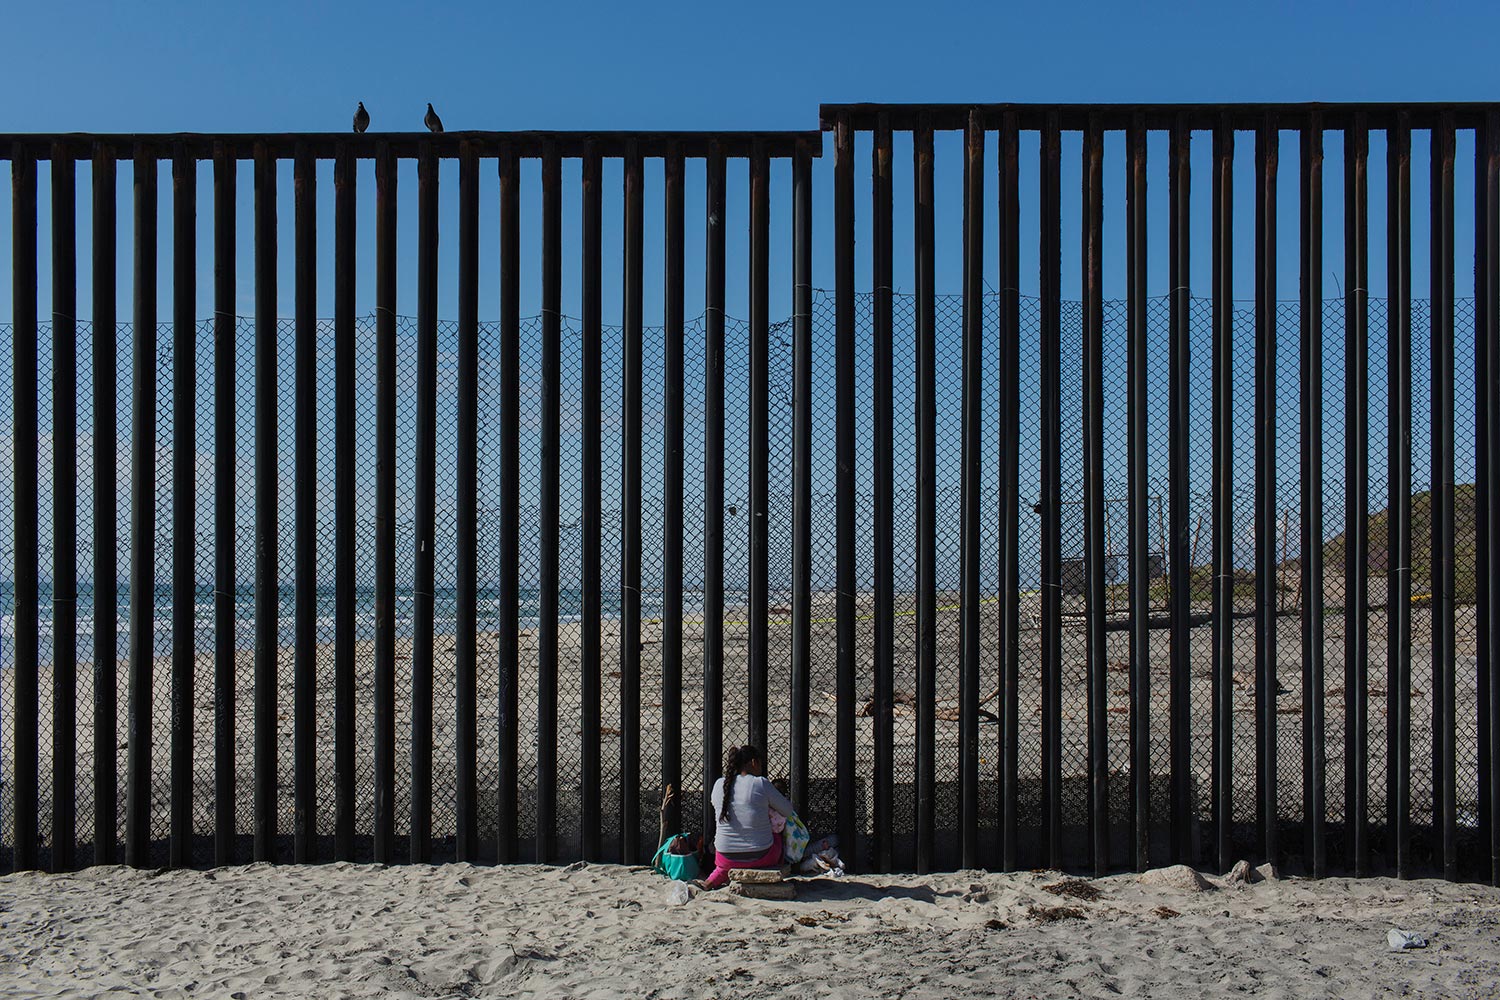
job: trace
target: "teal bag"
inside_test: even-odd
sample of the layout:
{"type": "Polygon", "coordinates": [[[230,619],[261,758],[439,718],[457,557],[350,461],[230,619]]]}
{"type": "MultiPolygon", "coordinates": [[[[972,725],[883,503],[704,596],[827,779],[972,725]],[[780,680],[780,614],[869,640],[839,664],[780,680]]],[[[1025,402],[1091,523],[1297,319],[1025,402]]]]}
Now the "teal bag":
{"type": "Polygon", "coordinates": [[[684,833],[667,839],[658,850],[652,862],[653,870],[675,881],[691,881],[699,877],[699,866],[696,852],[681,854],[673,853],[669,848],[680,839],[690,847],[691,843],[689,836],[684,833]]]}

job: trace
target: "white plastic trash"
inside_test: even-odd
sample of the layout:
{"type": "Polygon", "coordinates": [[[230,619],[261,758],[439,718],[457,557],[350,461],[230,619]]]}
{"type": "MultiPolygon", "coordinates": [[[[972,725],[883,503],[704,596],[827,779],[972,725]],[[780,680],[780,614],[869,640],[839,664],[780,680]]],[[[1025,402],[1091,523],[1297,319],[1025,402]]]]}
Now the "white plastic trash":
{"type": "Polygon", "coordinates": [[[1428,944],[1427,939],[1418,933],[1396,929],[1392,929],[1388,932],[1387,939],[1390,950],[1398,952],[1413,949],[1427,948],[1428,944]]]}
{"type": "Polygon", "coordinates": [[[674,881],[669,889],[667,902],[674,905],[684,905],[692,899],[692,890],[686,882],[674,881]]]}

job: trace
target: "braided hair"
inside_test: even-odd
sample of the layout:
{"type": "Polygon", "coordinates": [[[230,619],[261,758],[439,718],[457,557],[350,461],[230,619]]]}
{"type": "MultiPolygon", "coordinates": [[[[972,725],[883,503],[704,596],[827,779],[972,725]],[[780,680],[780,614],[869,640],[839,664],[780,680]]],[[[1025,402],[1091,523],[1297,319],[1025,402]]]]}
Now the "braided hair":
{"type": "Polygon", "coordinates": [[[723,792],[720,820],[728,820],[732,801],[732,789],[736,778],[751,762],[761,760],[761,755],[757,748],[747,745],[732,749],[727,756],[725,766],[723,792]]]}

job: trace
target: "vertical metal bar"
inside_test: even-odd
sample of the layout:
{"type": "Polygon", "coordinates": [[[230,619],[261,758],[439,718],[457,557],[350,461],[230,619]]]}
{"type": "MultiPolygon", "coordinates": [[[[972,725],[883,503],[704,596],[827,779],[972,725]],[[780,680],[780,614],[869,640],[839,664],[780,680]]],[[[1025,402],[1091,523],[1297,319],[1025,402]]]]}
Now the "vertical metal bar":
{"type": "Polygon", "coordinates": [[[873,842],[871,854],[877,871],[886,872],[892,869],[894,762],[892,699],[894,651],[893,506],[893,358],[891,133],[888,118],[883,112],[877,121],[872,146],[872,226],[873,474],[874,501],[873,506],[874,631],[873,802],[873,842]]]}
{"type": "Polygon", "coordinates": [[[1478,810],[1478,833],[1481,844],[1488,840],[1492,815],[1489,789],[1490,741],[1488,702],[1489,666],[1489,592],[1488,519],[1477,514],[1486,505],[1479,500],[1481,491],[1488,495],[1489,429],[1485,414],[1488,345],[1484,323],[1487,308],[1487,235],[1492,225],[1485,196],[1487,161],[1485,153],[1487,119],[1475,127],[1474,180],[1475,406],[1476,410],[1474,459],[1476,492],[1475,543],[1475,564],[1476,654],[1475,660],[1478,810]]]}
{"type": "Polygon", "coordinates": [[[641,507],[642,501],[641,462],[642,373],[643,211],[643,166],[639,149],[632,143],[625,155],[622,339],[623,450],[622,461],[621,663],[621,713],[622,859],[628,864],[641,862],[640,767],[641,739],[640,709],[641,651],[641,507]]]}
{"type": "Polygon", "coordinates": [[[439,165],[431,145],[423,144],[418,157],[418,214],[416,390],[413,613],[411,710],[410,859],[418,863],[430,862],[431,839],[433,678],[434,660],[434,555],[436,466],[437,321],[438,222],[439,165]]]}
{"type": "Polygon", "coordinates": [[[335,203],[334,343],[335,495],[335,611],[334,634],[335,832],[334,857],[341,861],[354,861],[356,802],[356,578],[362,574],[356,547],[356,493],[355,489],[357,436],[355,403],[357,172],[353,150],[345,143],[337,151],[334,167],[335,203]]]}
{"type": "Polygon", "coordinates": [[[790,785],[792,802],[799,812],[806,813],[808,800],[807,776],[810,700],[811,566],[811,445],[812,325],[811,248],[812,228],[811,205],[811,158],[809,148],[799,143],[793,165],[793,413],[792,481],[793,485],[792,580],[792,641],[790,721],[790,785]]]}
{"type": "Polygon", "coordinates": [[[1434,827],[1438,830],[1444,877],[1452,881],[1458,877],[1456,806],[1455,703],[1454,402],[1454,125],[1451,113],[1444,113],[1432,131],[1431,158],[1430,262],[1431,266],[1431,394],[1432,402],[1431,483],[1436,495],[1436,515],[1433,519],[1430,560],[1433,598],[1433,701],[1434,827]]]}
{"type": "Polygon", "coordinates": [[[1102,295],[1103,139],[1099,119],[1091,115],[1083,136],[1082,192],[1083,390],[1084,513],[1086,597],[1086,666],[1088,682],[1088,718],[1089,818],[1092,866],[1097,877],[1107,874],[1109,841],[1107,670],[1104,563],[1105,559],[1103,480],[1103,299],[1102,295]]]}
{"type": "Polygon", "coordinates": [[[94,703],[93,707],[94,863],[113,864],[116,860],[118,812],[118,598],[117,505],[117,410],[116,163],[113,149],[97,142],[93,150],[92,193],[92,329],[93,469],[93,539],[94,703]]]}
{"type": "Polygon", "coordinates": [[[519,644],[518,623],[519,601],[519,402],[520,398],[519,207],[519,164],[514,148],[508,145],[501,148],[499,160],[500,340],[501,424],[500,447],[500,534],[498,547],[497,628],[498,677],[497,720],[499,771],[497,790],[497,860],[502,864],[516,861],[518,850],[518,756],[519,644]]]}
{"type": "Polygon", "coordinates": [[[1019,779],[1019,554],[1020,356],[1019,147],[1018,127],[1014,111],[1004,113],[999,140],[999,280],[1001,297],[998,334],[1000,346],[1000,513],[999,558],[1001,609],[1001,725],[1000,776],[1001,863],[1005,872],[1018,869],[1019,831],[1018,789],[1019,779]]]}
{"type": "Polygon", "coordinates": [[[387,865],[394,860],[395,764],[395,565],[396,361],[397,161],[384,140],[376,148],[376,489],[374,699],[374,799],[373,862],[387,865]]]}
{"type": "Polygon", "coordinates": [[[304,143],[294,150],[294,233],[295,402],[294,453],[296,478],[294,503],[296,579],[294,641],[294,791],[293,848],[296,864],[311,863],[317,856],[317,777],[316,773],[318,604],[317,540],[317,306],[316,161],[304,143]]]}
{"type": "Polygon", "coordinates": [[[1324,600],[1322,480],[1323,471],[1322,278],[1322,193],[1323,139],[1321,115],[1313,111],[1301,133],[1300,180],[1301,195],[1300,370],[1301,476],[1301,540],[1303,800],[1306,866],[1314,878],[1322,878],[1326,871],[1325,817],[1326,813],[1324,670],[1324,600]]]}
{"type": "Polygon", "coordinates": [[[583,357],[582,444],[583,471],[582,560],[582,763],[581,847],[584,860],[599,861],[602,820],[601,792],[601,596],[602,578],[600,529],[601,513],[601,319],[602,217],[601,158],[596,147],[590,145],[582,162],[582,353],[583,357]]]}
{"type": "MultiPolygon", "coordinates": [[[[279,587],[278,558],[278,494],[277,305],[276,160],[263,142],[255,147],[254,256],[255,280],[255,495],[254,768],[254,860],[274,862],[277,827],[278,771],[277,767],[279,587]]],[[[140,591],[132,585],[133,605],[140,591]]],[[[138,515],[133,505],[132,519],[138,515]]]]}
{"type": "Polygon", "coordinates": [[[459,164],[459,281],[457,362],[456,551],[455,671],[456,675],[456,860],[478,861],[476,784],[477,724],[477,551],[478,347],[479,231],[478,154],[471,143],[461,144],[459,164]]]}
{"type": "Polygon", "coordinates": [[[984,302],[983,254],[984,120],[978,109],[970,109],[966,123],[963,201],[962,354],[963,359],[961,457],[962,529],[960,617],[960,853],[963,868],[979,868],[979,729],[978,724],[980,669],[980,567],[982,464],[983,324],[984,302]]]}
{"type": "Polygon", "coordinates": [[[1170,714],[1171,856],[1176,863],[1193,863],[1193,821],[1196,810],[1192,756],[1192,709],[1191,680],[1193,672],[1191,621],[1193,594],[1193,519],[1190,494],[1191,354],[1191,131],[1185,116],[1177,117],[1170,134],[1169,175],[1169,464],[1170,552],[1169,556],[1170,628],[1170,714]]]}
{"type": "Polygon", "coordinates": [[[555,856],[557,800],[556,765],[558,660],[558,547],[561,319],[561,161],[555,142],[545,144],[542,166],[543,209],[542,230],[542,358],[543,382],[541,396],[539,576],[537,781],[536,800],[536,861],[549,864],[555,856]]]}
{"type": "Polygon", "coordinates": [[[684,401],[683,397],[684,273],[684,162],[680,148],[674,147],[667,151],[664,167],[664,216],[663,239],[664,273],[663,310],[664,377],[663,396],[663,496],[664,518],[662,594],[661,761],[661,785],[677,789],[666,816],[669,830],[681,829],[682,772],[683,506],[684,401]]]}
{"type": "Polygon", "coordinates": [[[1410,811],[1411,675],[1411,448],[1410,123],[1403,111],[1387,134],[1388,390],[1388,431],[1387,714],[1387,820],[1391,827],[1398,878],[1411,877],[1410,811]]]}
{"type": "Polygon", "coordinates": [[[914,135],[915,237],[914,257],[916,297],[916,406],[917,516],[916,520],[917,578],[917,616],[916,870],[925,875],[934,865],[936,770],[935,764],[936,606],[936,460],[934,230],[933,185],[933,136],[930,121],[924,114],[914,135]]]}
{"type": "MultiPolygon", "coordinates": [[[[235,859],[237,767],[236,762],[237,625],[236,620],[236,479],[238,450],[235,421],[236,401],[236,344],[237,338],[235,240],[237,162],[223,143],[216,143],[214,151],[214,407],[215,418],[214,465],[214,544],[215,548],[214,593],[215,650],[214,657],[214,865],[231,865],[235,859]]],[[[105,613],[99,603],[99,585],[95,583],[95,615],[105,613]]],[[[95,479],[101,472],[96,460],[95,479]]],[[[96,339],[96,366],[99,349],[96,339]]]]}
{"type": "Polygon", "coordinates": [[[1261,853],[1269,862],[1278,862],[1277,754],[1276,678],[1278,534],[1276,431],[1277,322],[1276,277],[1276,195],[1279,134],[1274,117],[1268,116],[1256,133],[1256,335],[1255,365],[1256,413],[1255,557],[1256,563],[1256,667],[1257,815],[1261,853]]]}
{"type": "MultiPolygon", "coordinates": [[[[1482,322],[1475,324],[1485,343],[1483,400],[1486,490],[1486,502],[1477,508],[1483,511],[1486,523],[1484,564],[1478,567],[1480,574],[1487,574],[1500,564],[1500,503],[1495,502],[1500,493],[1500,376],[1500,292],[1500,202],[1500,112],[1487,111],[1484,124],[1484,173],[1483,202],[1485,215],[1483,273],[1485,287],[1482,322]]],[[[1490,877],[1492,884],[1500,884],[1500,825],[1495,814],[1500,798],[1500,626],[1500,590],[1491,579],[1486,590],[1486,605],[1479,610],[1486,642],[1487,694],[1487,725],[1488,746],[1481,742],[1481,757],[1486,761],[1488,777],[1490,877]]]]}
{"type": "MultiPolygon", "coordinates": [[[[172,653],[169,865],[175,868],[190,865],[193,818],[193,726],[196,709],[194,696],[196,649],[196,431],[196,163],[179,144],[173,159],[173,424],[172,653]]],[[[66,491],[73,490],[71,473],[66,491]]],[[[72,545],[68,546],[68,560],[72,560],[72,545]]]]}
{"type": "Polygon", "coordinates": [[[836,301],[835,318],[837,499],[836,504],[836,711],[837,833],[848,854],[855,855],[857,788],[855,733],[855,662],[857,635],[856,568],[856,479],[855,400],[854,223],[853,176],[854,134],[847,117],[841,117],[836,132],[835,193],[835,267],[836,301]]]}
{"type": "Polygon", "coordinates": [[[703,742],[703,828],[706,835],[716,827],[709,793],[723,765],[722,717],[723,669],[723,598],[724,419],[725,165],[722,149],[714,143],[706,160],[705,312],[704,547],[703,742]]]}
{"type": "Polygon", "coordinates": [[[1041,526],[1041,734],[1042,863],[1051,868],[1061,867],[1062,816],[1061,801],[1061,723],[1060,512],[1060,312],[1061,252],[1060,139],[1058,115],[1049,111],[1040,140],[1040,250],[1039,254],[1041,495],[1039,499],[1041,526]]]}
{"type": "MultiPolygon", "coordinates": [[[[14,492],[13,591],[14,722],[13,871],[38,867],[38,758],[39,667],[38,632],[38,376],[36,160],[31,152],[17,143],[11,162],[13,206],[12,227],[13,418],[12,423],[14,492]]],[[[136,705],[132,697],[131,721],[134,734],[136,705]]],[[[130,791],[134,791],[135,766],[131,767],[130,791]]],[[[132,738],[131,750],[134,755],[137,743],[132,738]]]]}
{"type": "Polygon", "coordinates": [[[769,161],[763,143],[756,143],[749,160],[749,475],[748,658],[748,730],[750,743],[769,755],[767,743],[768,597],[768,482],[769,246],[769,161]]]}
{"type": "Polygon", "coordinates": [[[1214,859],[1220,871],[1232,864],[1233,718],[1233,556],[1234,544],[1232,523],[1233,505],[1233,292],[1232,191],[1234,132],[1226,117],[1214,131],[1213,226],[1213,591],[1213,795],[1215,839],[1214,859]]]}
{"type": "Polygon", "coordinates": [[[76,862],[77,671],[77,477],[76,163],[59,145],[54,145],[51,162],[52,174],[53,494],[53,727],[53,776],[51,838],[53,872],[72,870],[76,862]]]}
{"type": "Polygon", "coordinates": [[[1151,579],[1149,553],[1147,421],[1148,394],[1147,385],[1147,157],[1145,120],[1137,115],[1127,133],[1127,219],[1128,453],[1128,478],[1130,586],[1130,723],[1132,863],[1138,872],[1149,867],[1149,830],[1151,821],[1150,624],[1151,579]]]}
{"type": "Polygon", "coordinates": [[[1368,427],[1367,421],[1367,180],[1368,135],[1365,114],[1358,111],[1351,126],[1345,129],[1345,450],[1345,651],[1345,815],[1350,866],[1358,877],[1366,874],[1367,842],[1367,723],[1368,673],[1366,666],[1368,585],[1367,574],[1368,530],[1366,512],[1368,427]]]}
{"type": "MultiPolygon", "coordinates": [[[[792,781],[792,804],[804,814],[807,809],[807,734],[811,692],[811,638],[813,551],[811,464],[813,457],[813,242],[813,161],[806,146],[799,143],[792,161],[792,691],[792,720],[790,774],[792,781]]],[[[876,769],[880,766],[876,747],[876,769]]]]}
{"type": "MultiPolygon", "coordinates": [[[[150,855],[153,675],[154,662],[156,386],[157,163],[154,156],[138,145],[134,159],[134,241],[131,480],[131,523],[126,840],[126,863],[137,868],[148,866],[150,855]]],[[[29,450],[28,437],[18,426],[17,475],[16,590],[18,711],[24,710],[18,687],[25,668],[21,632],[35,627],[35,461],[33,451],[22,467],[22,455],[29,450]],[[24,503],[21,496],[22,483],[32,484],[24,503]],[[23,512],[29,520],[25,532],[20,521],[23,512]],[[23,553],[28,568],[22,573],[23,553]]],[[[18,419],[23,407],[34,415],[35,385],[35,336],[31,336],[31,380],[26,388],[17,383],[18,419]]],[[[25,787],[20,780],[18,755],[17,802],[25,787]]],[[[34,663],[35,633],[27,639],[34,663]]],[[[22,359],[18,356],[15,369],[20,373],[22,359]]]]}
{"type": "Polygon", "coordinates": [[[807,736],[811,691],[811,640],[813,551],[811,473],[813,454],[813,293],[811,286],[811,242],[814,233],[811,218],[811,159],[806,148],[798,145],[792,165],[792,684],[790,743],[790,797],[799,814],[807,812],[807,736]]]}

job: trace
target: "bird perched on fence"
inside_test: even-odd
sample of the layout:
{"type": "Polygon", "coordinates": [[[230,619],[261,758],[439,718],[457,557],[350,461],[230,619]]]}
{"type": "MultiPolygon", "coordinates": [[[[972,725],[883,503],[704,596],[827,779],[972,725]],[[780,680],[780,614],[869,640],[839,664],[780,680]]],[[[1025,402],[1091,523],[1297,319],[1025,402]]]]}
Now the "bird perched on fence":
{"type": "Polygon", "coordinates": [[[359,102],[358,106],[353,118],[353,130],[357,133],[364,133],[370,125],[370,117],[362,102],[359,102]]]}
{"type": "Polygon", "coordinates": [[[429,101],[424,119],[424,123],[429,131],[436,133],[442,133],[444,130],[442,121],[434,110],[432,105],[429,101]]]}

